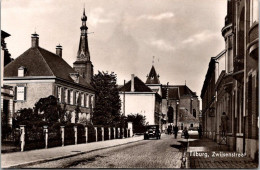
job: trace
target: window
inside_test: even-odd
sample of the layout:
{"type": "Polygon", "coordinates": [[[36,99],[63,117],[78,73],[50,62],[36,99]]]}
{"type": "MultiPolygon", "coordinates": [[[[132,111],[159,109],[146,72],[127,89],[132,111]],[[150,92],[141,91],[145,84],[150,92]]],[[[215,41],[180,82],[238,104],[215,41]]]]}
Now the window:
{"type": "Polygon", "coordinates": [[[250,27],[254,22],[258,22],[259,20],[258,11],[259,13],[258,8],[258,0],[250,0],[250,27]]]}
{"type": "Polygon", "coordinates": [[[81,106],[84,107],[84,101],[85,97],[84,93],[81,93],[81,106]]]}
{"type": "Polygon", "coordinates": [[[73,90],[68,91],[70,92],[70,98],[69,101],[70,99],[70,104],[73,104],[73,90]]]}
{"type": "Polygon", "coordinates": [[[91,95],[90,97],[91,107],[92,109],[94,106],[94,96],[91,95]]]}
{"type": "Polygon", "coordinates": [[[79,102],[79,92],[76,92],[75,95],[75,104],[77,105],[79,102]]]}
{"type": "Polygon", "coordinates": [[[19,101],[25,101],[26,99],[26,87],[24,86],[17,86],[16,89],[16,100],[19,101]]]}
{"type": "Polygon", "coordinates": [[[64,103],[67,103],[68,98],[68,94],[67,91],[68,91],[65,87],[64,89],[64,103]]]}
{"type": "Polygon", "coordinates": [[[89,96],[90,95],[86,94],[86,107],[89,107],[89,96]]]}
{"type": "Polygon", "coordinates": [[[94,107],[94,96],[92,96],[92,98],[91,103],[93,109],[94,107]]]}
{"type": "Polygon", "coordinates": [[[25,67],[22,66],[18,68],[18,77],[24,77],[25,67]]]}
{"type": "Polygon", "coordinates": [[[59,102],[61,102],[61,87],[57,87],[57,97],[59,102]]]}
{"type": "Polygon", "coordinates": [[[196,111],[197,110],[193,109],[193,115],[196,119],[196,111]]]}

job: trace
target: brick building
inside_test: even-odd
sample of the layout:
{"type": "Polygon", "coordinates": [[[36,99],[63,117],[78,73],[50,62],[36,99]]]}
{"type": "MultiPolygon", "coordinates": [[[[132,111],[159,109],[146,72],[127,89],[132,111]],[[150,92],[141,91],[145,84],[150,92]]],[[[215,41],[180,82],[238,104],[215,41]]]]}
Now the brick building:
{"type": "Polygon", "coordinates": [[[258,143],[259,123],[258,100],[258,45],[258,25],[259,21],[258,14],[258,0],[241,0],[239,1],[227,1],[227,15],[225,18],[225,24],[222,30],[222,35],[225,41],[225,54],[219,56],[211,60],[208,72],[211,70],[211,76],[206,76],[201,94],[203,109],[203,127],[205,135],[219,142],[222,140],[220,133],[222,129],[221,116],[224,111],[228,115],[227,123],[228,125],[226,130],[227,144],[230,150],[235,150],[239,152],[243,152],[253,158],[258,159],[258,143]],[[212,100],[213,105],[212,109],[214,116],[211,123],[214,124],[215,128],[209,128],[207,125],[209,114],[206,108],[209,104],[208,95],[212,97],[215,92],[214,98],[212,100]],[[210,87],[208,83],[215,78],[215,85],[213,82],[210,87]],[[214,90],[210,95],[208,92],[214,90]]]}
{"type": "Polygon", "coordinates": [[[3,78],[4,66],[11,62],[10,54],[6,46],[5,39],[11,35],[6,32],[1,30],[1,108],[2,128],[6,128],[6,126],[9,126],[9,128],[12,124],[12,118],[14,107],[13,103],[14,97],[13,89],[11,86],[5,85],[3,83],[3,78]]]}
{"type": "Polygon", "coordinates": [[[80,107],[80,111],[79,118],[84,117],[90,118],[92,109],[94,106],[95,91],[90,84],[91,79],[93,75],[93,67],[90,58],[88,46],[86,21],[87,19],[84,9],[82,21],[80,40],[79,47],[76,60],[73,69],[62,57],[62,46],[58,45],[56,48],[56,54],[46,50],[39,46],[39,37],[37,33],[32,34],[31,41],[31,47],[4,68],[4,84],[11,86],[15,89],[15,99],[14,103],[16,111],[23,108],[33,108],[35,103],[41,98],[47,97],[53,95],[57,97],[62,105],[66,103],[67,114],[72,114],[72,122],[75,122],[75,109],[78,104],[80,107]]]}
{"type": "Polygon", "coordinates": [[[191,91],[189,87],[185,85],[162,85],[162,114],[167,116],[166,117],[166,123],[165,128],[166,128],[173,122],[172,125],[177,125],[182,131],[186,126],[187,128],[192,127],[199,127],[199,102],[198,97],[195,92],[191,91]],[[173,121],[170,120],[169,119],[168,115],[171,111],[173,115],[173,121]]]}

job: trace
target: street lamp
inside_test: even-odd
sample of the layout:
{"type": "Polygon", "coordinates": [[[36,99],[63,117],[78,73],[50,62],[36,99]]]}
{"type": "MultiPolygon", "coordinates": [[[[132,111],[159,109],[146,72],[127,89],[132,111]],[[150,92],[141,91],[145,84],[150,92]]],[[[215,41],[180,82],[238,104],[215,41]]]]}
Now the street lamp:
{"type": "Polygon", "coordinates": [[[176,127],[177,125],[178,114],[178,110],[179,100],[176,100],[176,127]]]}

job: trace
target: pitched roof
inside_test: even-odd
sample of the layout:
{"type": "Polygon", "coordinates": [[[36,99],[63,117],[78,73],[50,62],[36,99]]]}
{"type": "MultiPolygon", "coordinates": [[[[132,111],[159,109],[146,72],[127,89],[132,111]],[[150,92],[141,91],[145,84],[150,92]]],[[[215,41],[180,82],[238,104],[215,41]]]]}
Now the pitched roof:
{"type": "Polygon", "coordinates": [[[160,84],[159,78],[159,74],[158,76],[155,70],[154,66],[152,66],[152,67],[146,81],[146,84],[160,84]]]}
{"type": "MultiPolygon", "coordinates": [[[[169,99],[171,99],[176,100],[180,98],[178,97],[185,96],[197,96],[195,92],[191,91],[189,87],[185,85],[169,85],[168,87],[169,91],[168,89],[168,95],[169,99]]],[[[167,98],[167,85],[163,85],[162,88],[162,98],[165,99],[167,98]]]]}
{"type": "MultiPolygon", "coordinates": [[[[7,65],[4,69],[4,77],[17,77],[18,75],[18,68],[22,66],[26,67],[26,71],[25,76],[55,76],[58,78],[60,78],[68,81],[74,83],[73,79],[70,77],[70,73],[76,73],[76,71],[63,59],[57,55],[44,49],[40,47],[31,47],[21,55],[13,61],[7,65]]],[[[94,90],[94,89],[84,78],[80,77],[79,78],[79,84],[87,87],[90,89],[94,90]]]]}
{"type": "Polygon", "coordinates": [[[167,98],[167,94],[168,95],[168,99],[173,100],[179,100],[180,96],[179,95],[179,91],[178,87],[170,87],[169,86],[168,91],[167,93],[167,88],[162,88],[162,98],[165,99],[167,98]]]}
{"type": "Polygon", "coordinates": [[[179,109],[179,120],[180,122],[189,123],[197,123],[200,121],[198,120],[192,115],[190,115],[192,114],[184,109],[179,109]]]}
{"type": "Polygon", "coordinates": [[[1,31],[1,37],[4,38],[11,36],[10,35],[10,34],[2,30],[1,31]]]}
{"type": "MultiPolygon", "coordinates": [[[[149,87],[145,85],[145,83],[136,76],[134,78],[134,86],[135,92],[153,92],[149,87]]],[[[120,91],[130,92],[131,90],[131,80],[127,82],[124,86],[120,86],[119,88],[119,92],[120,91]]]]}

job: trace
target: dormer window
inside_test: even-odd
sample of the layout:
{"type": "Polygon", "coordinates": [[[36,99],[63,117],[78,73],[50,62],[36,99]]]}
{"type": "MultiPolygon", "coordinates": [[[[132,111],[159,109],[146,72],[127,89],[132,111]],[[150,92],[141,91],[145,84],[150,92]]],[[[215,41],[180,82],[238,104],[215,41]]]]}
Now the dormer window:
{"type": "Polygon", "coordinates": [[[18,77],[24,77],[26,69],[26,68],[22,66],[18,68],[18,77]]]}

